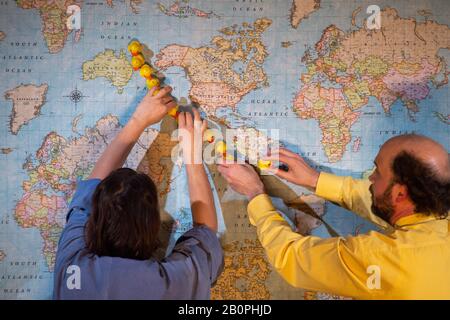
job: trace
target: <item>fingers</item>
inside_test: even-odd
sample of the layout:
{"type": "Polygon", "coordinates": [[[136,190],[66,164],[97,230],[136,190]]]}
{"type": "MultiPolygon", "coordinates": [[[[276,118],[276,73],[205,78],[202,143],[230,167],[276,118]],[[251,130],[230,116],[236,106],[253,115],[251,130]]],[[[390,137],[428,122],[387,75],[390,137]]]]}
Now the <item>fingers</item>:
{"type": "Polygon", "coordinates": [[[229,180],[233,177],[231,176],[236,176],[236,169],[240,169],[237,167],[242,165],[239,164],[219,164],[218,167],[218,171],[228,180],[229,180]]]}
{"type": "Polygon", "coordinates": [[[202,132],[202,124],[203,126],[202,120],[201,120],[199,111],[195,108],[193,108],[192,111],[194,115],[194,128],[199,131],[202,132]]]}
{"type": "Polygon", "coordinates": [[[252,166],[248,164],[228,163],[225,162],[225,159],[220,159],[218,163],[218,170],[219,172],[229,176],[233,171],[238,177],[239,173],[242,173],[242,169],[245,171],[246,170],[250,170],[257,174],[257,173],[253,166],[252,166]],[[237,171],[237,170],[241,170],[241,171],[237,171]]]}
{"type": "MultiPolygon", "coordinates": [[[[157,98],[161,98],[168,94],[172,91],[172,88],[169,86],[165,86],[167,87],[163,87],[155,96],[157,98]]],[[[152,90],[157,90],[155,88],[152,88],[152,90]]],[[[151,90],[152,94],[154,93],[151,90]]]]}
{"type": "Polygon", "coordinates": [[[158,89],[160,88],[156,86],[152,88],[151,88],[149,92],[147,93],[151,96],[153,96],[154,92],[158,89]]]}
{"type": "Polygon", "coordinates": [[[193,126],[192,117],[190,113],[188,112],[180,112],[179,114],[178,123],[179,127],[187,128],[191,128],[193,126]]]}
{"type": "Polygon", "coordinates": [[[179,128],[183,128],[186,127],[186,114],[185,112],[181,112],[178,116],[178,124],[179,128]]]}
{"type": "Polygon", "coordinates": [[[296,160],[289,156],[287,156],[284,154],[279,153],[275,153],[270,156],[266,157],[264,157],[264,160],[268,160],[281,162],[286,164],[288,165],[292,165],[296,160]]]}
{"type": "Polygon", "coordinates": [[[243,164],[243,166],[244,166],[248,169],[256,173],[256,172],[255,168],[251,165],[247,163],[243,164]]]}
{"type": "Polygon", "coordinates": [[[203,130],[207,128],[207,124],[206,120],[201,120],[198,110],[193,108],[192,110],[193,116],[192,116],[190,112],[181,112],[180,115],[183,114],[185,121],[186,126],[189,127],[193,127],[200,128],[203,130]]]}
{"type": "Polygon", "coordinates": [[[227,168],[232,166],[236,164],[235,162],[231,162],[223,157],[220,156],[216,158],[216,163],[221,166],[223,167],[227,167],[227,168]]]}
{"type": "Polygon", "coordinates": [[[167,109],[169,110],[177,106],[177,103],[174,101],[169,102],[171,103],[166,104],[167,109]]]}
{"type": "Polygon", "coordinates": [[[276,175],[277,176],[286,180],[291,181],[292,179],[292,173],[281,170],[277,168],[270,168],[266,170],[271,173],[276,175]]]}
{"type": "Polygon", "coordinates": [[[188,128],[193,127],[193,120],[191,114],[188,112],[184,112],[186,117],[186,125],[188,128]]]}
{"type": "Polygon", "coordinates": [[[229,167],[225,165],[219,164],[218,166],[218,170],[220,174],[227,178],[228,178],[229,171],[230,169],[229,167]]]}
{"type": "MultiPolygon", "coordinates": [[[[193,128],[191,127],[193,127],[197,129],[201,129],[201,132],[204,132],[207,128],[207,121],[205,120],[201,120],[199,112],[195,109],[193,109],[194,116],[194,120],[192,116],[189,112],[180,112],[178,120],[179,122],[179,127],[193,128]]],[[[177,104],[173,105],[170,103],[166,106],[173,107],[177,104]]]]}
{"type": "Polygon", "coordinates": [[[199,111],[195,108],[192,108],[192,109],[194,116],[194,121],[201,121],[200,115],[199,111]]]}
{"type": "Polygon", "coordinates": [[[172,96],[165,96],[161,98],[161,102],[165,104],[167,104],[175,100],[174,99],[172,96]]]}
{"type": "Polygon", "coordinates": [[[229,166],[225,164],[219,163],[217,167],[219,172],[221,172],[221,173],[226,171],[229,167],[229,166]]]}
{"type": "Polygon", "coordinates": [[[202,121],[201,131],[202,133],[205,132],[208,126],[207,121],[205,120],[202,121]]]}
{"type": "Polygon", "coordinates": [[[225,159],[221,158],[219,159],[218,159],[216,163],[217,163],[219,169],[219,167],[221,167],[228,168],[230,164],[228,163],[226,163],[225,159]]]}

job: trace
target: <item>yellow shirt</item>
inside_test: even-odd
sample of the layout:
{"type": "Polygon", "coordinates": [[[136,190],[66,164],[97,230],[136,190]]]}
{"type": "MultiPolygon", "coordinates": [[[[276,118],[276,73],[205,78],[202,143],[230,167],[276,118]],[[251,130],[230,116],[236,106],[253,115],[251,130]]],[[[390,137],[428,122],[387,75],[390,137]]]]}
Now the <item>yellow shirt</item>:
{"type": "Polygon", "coordinates": [[[303,236],[293,231],[289,225],[274,208],[268,195],[262,194],[254,198],[248,205],[248,212],[251,223],[256,226],[259,239],[267,254],[269,261],[287,282],[296,287],[361,299],[450,299],[450,221],[446,219],[438,219],[434,216],[427,216],[419,213],[404,217],[398,220],[395,227],[390,226],[371,212],[371,198],[368,180],[360,180],[321,173],[317,185],[316,194],[341,206],[357,213],[382,227],[385,233],[372,232],[356,236],[325,238],[313,236],[303,236]]]}

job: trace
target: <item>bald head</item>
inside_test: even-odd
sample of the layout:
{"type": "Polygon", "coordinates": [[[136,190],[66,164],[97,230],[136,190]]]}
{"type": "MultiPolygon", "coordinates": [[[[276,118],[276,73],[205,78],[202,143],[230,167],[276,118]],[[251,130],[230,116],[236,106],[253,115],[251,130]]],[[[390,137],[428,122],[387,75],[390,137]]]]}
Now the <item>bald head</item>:
{"type": "Polygon", "coordinates": [[[450,166],[449,155],[443,146],[431,139],[426,137],[414,134],[408,134],[395,137],[387,141],[382,147],[375,160],[378,170],[383,178],[394,183],[407,187],[407,195],[415,207],[416,212],[431,214],[436,214],[442,217],[447,217],[450,209],[450,166]]]}
{"type": "Polygon", "coordinates": [[[437,142],[425,136],[414,134],[407,134],[390,138],[382,147],[381,151],[387,157],[388,163],[391,163],[395,158],[398,155],[402,152],[406,152],[418,159],[426,166],[432,170],[435,176],[435,178],[441,182],[449,182],[450,178],[450,161],[449,154],[443,146],[437,142]]]}

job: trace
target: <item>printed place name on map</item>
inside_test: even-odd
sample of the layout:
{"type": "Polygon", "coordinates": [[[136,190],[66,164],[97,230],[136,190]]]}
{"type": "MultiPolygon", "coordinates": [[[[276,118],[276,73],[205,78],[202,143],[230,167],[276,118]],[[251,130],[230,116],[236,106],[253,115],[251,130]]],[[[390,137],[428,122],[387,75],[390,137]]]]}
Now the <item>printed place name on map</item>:
{"type": "Polygon", "coordinates": [[[8,294],[12,294],[27,293],[31,293],[31,289],[29,288],[4,288],[3,291],[3,293],[8,294]]]}
{"type": "Polygon", "coordinates": [[[249,111],[248,116],[255,117],[288,117],[289,113],[290,112],[250,112],[249,111]]]}
{"type": "Polygon", "coordinates": [[[28,68],[6,68],[5,71],[7,73],[31,73],[32,71],[32,69],[30,68],[26,69],[28,68]]]}
{"type": "Polygon", "coordinates": [[[125,27],[131,26],[136,27],[138,26],[138,23],[136,22],[132,22],[126,21],[128,22],[122,21],[101,21],[100,25],[103,26],[110,27],[108,26],[118,27],[116,26],[125,27]]]}
{"type": "Polygon", "coordinates": [[[260,6],[264,4],[263,0],[236,0],[235,2],[235,6],[233,6],[233,11],[236,12],[260,12],[264,11],[264,7],[260,6]]]}
{"type": "Polygon", "coordinates": [[[15,47],[35,47],[37,46],[37,42],[21,42],[15,41],[17,42],[10,42],[10,46],[15,47]]]}
{"type": "Polygon", "coordinates": [[[44,56],[27,55],[21,56],[23,55],[5,55],[0,59],[7,60],[14,60],[18,61],[22,60],[33,61],[39,61],[44,60],[44,56]]]}
{"type": "Polygon", "coordinates": [[[103,40],[130,40],[133,38],[129,35],[117,35],[113,34],[107,35],[103,34],[99,37],[103,40]]]}

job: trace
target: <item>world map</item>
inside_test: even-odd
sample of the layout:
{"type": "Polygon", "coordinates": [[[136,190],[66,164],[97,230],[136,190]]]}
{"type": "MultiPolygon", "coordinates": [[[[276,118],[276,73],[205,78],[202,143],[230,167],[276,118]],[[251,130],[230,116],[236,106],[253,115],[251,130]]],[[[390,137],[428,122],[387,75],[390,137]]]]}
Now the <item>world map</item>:
{"type": "MultiPolygon", "coordinates": [[[[380,27],[370,27],[372,1],[295,0],[291,1],[245,0],[203,1],[197,0],[123,1],[116,0],[74,1],[0,0],[0,94],[0,164],[3,169],[0,184],[0,299],[50,299],[52,295],[53,270],[58,241],[77,180],[87,177],[101,153],[127,121],[146,92],[145,81],[132,70],[127,45],[133,38],[142,42],[149,58],[182,106],[196,106],[214,126],[266,134],[275,129],[282,145],[302,155],[316,169],[357,178],[368,177],[380,145],[394,135],[414,132],[428,135],[450,149],[449,63],[450,59],[450,3],[443,1],[378,1],[380,27]],[[80,8],[80,29],[68,27],[74,4],[80,8]]],[[[313,292],[289,286],[270,265],[247,216],[245,199],[230,189],[213,164],[206,164],[218,213],[220,238],[225,254],[225,268],[211,292],[212,299],[342,299],[327,293],[313,292]]],[[[160,258],[168,254],[178,238],[192,226],[186,173],[182,163],[172,163],[171,156],[177,142],[171,137],[178,124],[166,116],[161,123],[147,128],[132,151],[125,165],[149,175],[158,186],[162,219],[160,258]]],[[[274,204],[296,232],[324,237],[356,235],[377,229],[371,223],[314,195],[309,191],[272,176],[261,176],[274,204]]]]}

